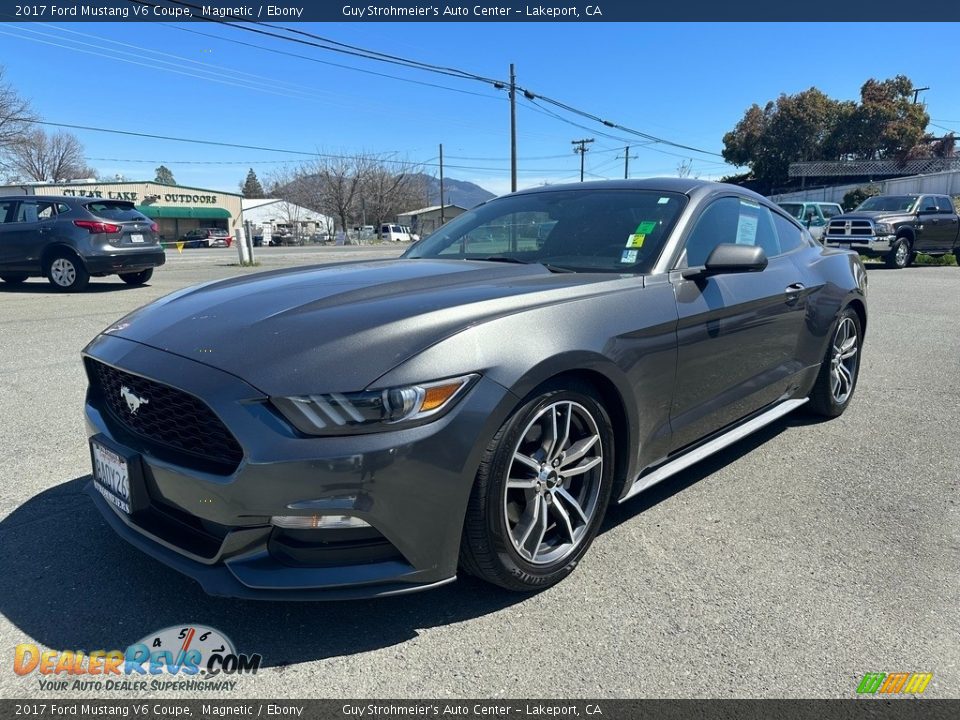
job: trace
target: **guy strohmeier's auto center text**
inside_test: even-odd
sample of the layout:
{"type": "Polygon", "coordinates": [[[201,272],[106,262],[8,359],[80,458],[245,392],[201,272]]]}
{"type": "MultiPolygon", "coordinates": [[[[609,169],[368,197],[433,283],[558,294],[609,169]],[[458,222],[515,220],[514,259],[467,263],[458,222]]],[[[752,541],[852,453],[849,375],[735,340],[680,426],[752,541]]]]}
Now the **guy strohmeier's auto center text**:
{"type": "Polygon", "coordinates": [[[603,13],[600,6],[591,4],[586,6],[534,5],[466,5],[420,6],[402,7],[369,5],[365,6],[344,5],[341,11],[344,17],[355,19],[410,18],[429,19],[461,19],[466,17],[551,19],[564,18],[587,18],[602,17],[603,13]]]}

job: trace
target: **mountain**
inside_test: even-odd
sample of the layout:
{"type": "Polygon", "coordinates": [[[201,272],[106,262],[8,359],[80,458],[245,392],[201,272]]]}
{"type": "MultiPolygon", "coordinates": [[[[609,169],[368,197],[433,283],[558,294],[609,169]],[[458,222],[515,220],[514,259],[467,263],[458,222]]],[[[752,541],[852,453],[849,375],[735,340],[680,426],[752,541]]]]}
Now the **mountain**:
{"type": "MultiPolygon", "coordinates": [[[[444,203],[457,205],[469,209],[486,200],[493,198],[494,194],[471,182],[458,180],[444,177],[444,203]]],[[[440,205],[440,185],[439,178],[419,172],[416,176],[424,183],[428,191],[429,205],[440,205]]]]}

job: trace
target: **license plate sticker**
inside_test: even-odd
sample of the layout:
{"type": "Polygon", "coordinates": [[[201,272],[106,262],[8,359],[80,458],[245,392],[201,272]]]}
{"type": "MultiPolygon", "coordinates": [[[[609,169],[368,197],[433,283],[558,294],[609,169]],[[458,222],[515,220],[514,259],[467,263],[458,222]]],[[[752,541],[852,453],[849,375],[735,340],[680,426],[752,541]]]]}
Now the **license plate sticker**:
{"type": "Polygon", "coordinates": [[[92,440],[91,444],[93,461],[93,475],[95,487],[106,500],[124,513],[130,514],[130,478],[127,460],[109,449],[92,440]]]}
{"type": "Polygon", "coordinates": [[[141,234],[131,234],[130,239],[131,237],[131,242],[136,243],[143,243],[144,241],[144,236],[141,234]]]}

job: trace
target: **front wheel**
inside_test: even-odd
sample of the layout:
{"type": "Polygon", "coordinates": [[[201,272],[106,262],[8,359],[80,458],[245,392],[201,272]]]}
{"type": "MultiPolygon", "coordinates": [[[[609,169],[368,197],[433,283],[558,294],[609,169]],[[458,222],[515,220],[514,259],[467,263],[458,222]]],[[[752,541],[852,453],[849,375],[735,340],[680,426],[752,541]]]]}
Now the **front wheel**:
{"type": "Polygon", "coordinates": [[[142,271],[131,273],[124,273],[119,275],[120,279],[129,285],[136,286],[142,285],[149,281],[153,273],[153,268],[149,268],[142,271]]]}
{"type": "Polygon", "coordinates": [[[859,317],[855,311],[848,307],[840,314],[832,341],[828,347],[810,398],[810,408],[816,414],[826,417],[836,417],[842,414],[848,406],[852,398],[858,378],[860,363],[860,350],[862,342],[862,330],[859,317]]]}
{"type": "Polygon", "coordinates": [[[511,416],[494,437],[483,456],[468,506],[460,555],[461,566],[471,574],[510,590],[532,592],[552,586],[572,572],[595,538],[610,498],[614,461],[613,434],[609,415],[587,387],[571,384],[565,388],[545,391],[533,398],[511,416]]]}
{"type": "Polygon", "coordinates": [[[895,241],[885,259],[888,267],[895,269],[903,269],[910,265],[912,258],[911,248],[909,240],[905,238],[898,238],[895,241]]]}

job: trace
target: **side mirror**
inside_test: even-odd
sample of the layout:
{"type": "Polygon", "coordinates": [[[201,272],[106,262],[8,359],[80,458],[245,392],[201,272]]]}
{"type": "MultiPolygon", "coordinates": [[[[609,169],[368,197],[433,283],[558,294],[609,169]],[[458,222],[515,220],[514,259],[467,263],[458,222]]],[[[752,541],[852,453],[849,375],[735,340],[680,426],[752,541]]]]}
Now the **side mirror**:
{"type": "Polygon", "coordinates": [[[759,246],[740,244],[724,243],[716,246],[707,259],[703,268],[694,268],[683,272],[684,277],[706,276],[721,274],[749,272],[758,272],[764,270],[768,264],[768,259],[763,249],[759,246]]]}

